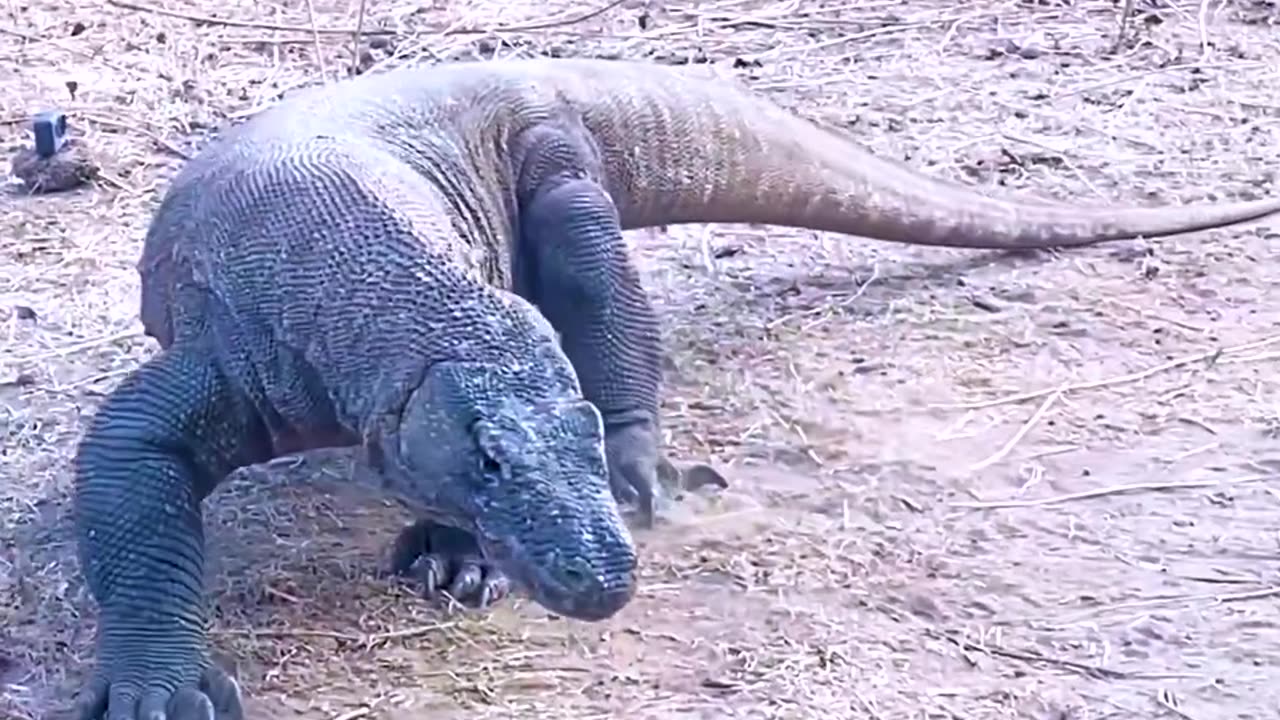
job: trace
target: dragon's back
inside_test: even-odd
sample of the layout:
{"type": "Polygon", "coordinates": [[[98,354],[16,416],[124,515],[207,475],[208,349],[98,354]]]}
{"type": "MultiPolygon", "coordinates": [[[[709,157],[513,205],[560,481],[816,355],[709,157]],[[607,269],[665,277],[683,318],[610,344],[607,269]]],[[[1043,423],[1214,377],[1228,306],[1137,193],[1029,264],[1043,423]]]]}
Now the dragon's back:
{"type": "MultiPolygon", "coordinates": [[[[493,194],[480,196],[478,184],[466,183],[464,153],[446,134],[418,128],[411,155],[403,149],[405,135],[388,141],[349,104],[343,112],[313,112],[314,96],[283,104],[224,135],[179,172],[151,221],[140,260],[142,321],[147,332],[166,346],[190,336],[213,332],[235,377],[260,383],[272,408],[288,407],[298,381],[340,390],[346,397],[337,404],[352,418],[367,413],[364,398],[388,397],[371,387],[379,383],[412,384],[412,374],[435,360],[494,354],[491,322],[503,316],[504,295],[486,292],[486,286],[508,284],[508,259],[497,247],[511,231],[493,194]],[[405,360],[387,369],[387,354],[405,360]]],[[[371,101],[364,117],[376,115],[371,101]]],[[[294,408],[299,418],[311,411],[294,408]]]]}
{"type": "MultiPolygon", "coordinates": [[[[652,161],[676,163],[659,149],[636,152],[654,118],[671,117],[669,96],[710,94],[710,84],[670,70],[627,62],[562,60],[551,62],[514,60],[409,67],[303,90],[229,131],[195,157],[176,175],[148,231],[141,260],[144,325],[162,341],[173,333],[170,307],[174,283],[198,278],[216,288],[228,303],[241,298],[258,313],[285,312],[276,305],[302,302],[297,293],[345,294],[376,280],[379,265],[449,266],[475,280],[509,287],[509,248],[516,226],[512,140],[529,127],[562,116],[585,123],[600,143],[609,189],[625,219],[643,199],[665,196],[645,186],[671,174],[650,172],[652,161]]],[[[689,188],[671,187],[671,199],[687,193],[689,188]]],[[[687,143],[696,142],[697,128],[689,128],[687,143]]]]}

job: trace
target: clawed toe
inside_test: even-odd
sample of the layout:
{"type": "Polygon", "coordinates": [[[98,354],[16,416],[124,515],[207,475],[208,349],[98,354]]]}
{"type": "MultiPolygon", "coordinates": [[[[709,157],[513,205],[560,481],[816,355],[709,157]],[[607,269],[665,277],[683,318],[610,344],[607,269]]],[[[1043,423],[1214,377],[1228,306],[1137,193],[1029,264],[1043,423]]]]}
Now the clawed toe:
{"type": "Polygon", "coordinates": [[[149,720],[154,717],[179,718],[183,720],[214,720],[225,716],[217,713],[211,699],[203,693],[191,688],[185,688],[170,696],[162,693],[150,701],[144,700],[140,714],[141,719],[149,720]],[[158,714],[163,711],[164,715],[158,714]]]}
{"type": "Polygon", "coordinates": [[[91,681],[76,702],[74,716],[79,720],[146,720],[161,718],[168,720],[244,720],[241,692],[237,682],[215,663],[211,663],[199,681],[199,687],[181,686],[176,691],[160,685],[147,687],[129,683],[112,684],[106,677],[100,676],[91,681]]]}
{"type": "Polygon", "coordinates": [[[415,578],[419,583],[421,593],[429,599],[436,599],[443,595],[466,606],[482,608],[501,601],[510,593],[511,580],[485,560],[475,539],[468,532],[427,520],[420,520],[401,531],[395,542],[391,562],[393,572],[398,576],[415,578]]]}
{"type": "Polygon", "coordinates": [[[206,670],[201,679],[200,692],[191,692],[179,691],[173,701],[174,713],[173,717],[186,717],[177,713],[184,707],[201,699],[211,704],[215,717],[228,720],[243,720],[245,715],[242,704],[242,692],[238,682],[215,663],[206,670]]]}

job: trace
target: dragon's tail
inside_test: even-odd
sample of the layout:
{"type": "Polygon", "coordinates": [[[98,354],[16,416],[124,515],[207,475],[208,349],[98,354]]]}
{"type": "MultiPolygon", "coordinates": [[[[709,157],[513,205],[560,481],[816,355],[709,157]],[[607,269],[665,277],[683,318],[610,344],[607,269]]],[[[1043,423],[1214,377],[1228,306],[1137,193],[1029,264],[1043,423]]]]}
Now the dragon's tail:
{"type": "Polygon", "coordinates": [[[581,109],[585,122],[599,141],[624,227],[630,228],[692,222],[749,222],[802,227],[912,244],[975,248],[1009,248],[1083,245],[1109,240],[1170,235],[1224,226],[1280,212],[1280,198],[1211,205],[1151,207],[1088,207],[990,197],[956,183],[929,177],[902,164],[875,156],[840,133],[799,117],[733,86],[696,78],[689,73],[647,64],[615,62],[602,71],[600,62],[575,67],[576,61],[557,61],[554,82],[562,96],[581,109]]]}

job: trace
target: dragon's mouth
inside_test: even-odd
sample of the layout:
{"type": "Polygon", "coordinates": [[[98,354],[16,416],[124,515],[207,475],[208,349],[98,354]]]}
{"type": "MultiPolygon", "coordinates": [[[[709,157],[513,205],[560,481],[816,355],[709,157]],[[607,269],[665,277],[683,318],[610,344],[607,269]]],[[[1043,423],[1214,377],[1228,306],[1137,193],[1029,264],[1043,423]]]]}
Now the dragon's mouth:
{"type": "Polygon", "coordinates": [[[564,567],[553,569],[531,558],[529,553],[525,553],[507,543],[485,540],[481,544],[485,559],[494,568],[504,574],[515,592],[524,595],[552,613],[583,621],[599,621],[611,617],[629,603],[635,593],[634,574],[629,581],[615,587],[606,586],[587,573],[576,573],[564,567]]]}

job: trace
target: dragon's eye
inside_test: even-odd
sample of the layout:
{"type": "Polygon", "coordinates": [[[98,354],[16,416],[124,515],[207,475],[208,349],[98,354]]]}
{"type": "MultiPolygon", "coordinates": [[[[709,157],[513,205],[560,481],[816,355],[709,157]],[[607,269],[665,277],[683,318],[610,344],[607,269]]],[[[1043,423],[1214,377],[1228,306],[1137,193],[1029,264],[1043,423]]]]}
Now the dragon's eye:
{"type": "Polygon", "coordinates": [[[501,471],[501,466],[494,458],[488,455],[482,455],[481,466],[482,464],[482,470],[485,475],[500,475],[501,471]]]}

